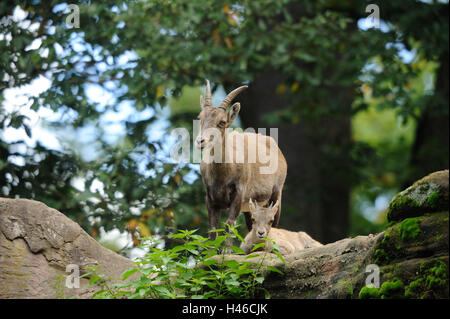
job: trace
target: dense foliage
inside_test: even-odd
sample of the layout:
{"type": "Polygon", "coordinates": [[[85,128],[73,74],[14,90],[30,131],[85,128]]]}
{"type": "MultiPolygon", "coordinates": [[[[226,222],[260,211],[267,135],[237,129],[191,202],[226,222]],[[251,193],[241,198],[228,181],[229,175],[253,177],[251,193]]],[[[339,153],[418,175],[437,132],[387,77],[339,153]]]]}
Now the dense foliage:
{"type": "MultiPolygon", "coordinates": [[[[196,230],[179,232],[168,237],[182,241],[182,243],[170,249],[163,249],[156,247],[160,242],[154,238],[146,238],[147,244],[141,245],[150,249],[145,256],[136,261],[136,266],[124,271],[119,283],[112,283],[98,270],[98,266],[94,267],[91,272],[84,275],[89,278],[90,286],[96,286],[100,289],[92,296],[96,298],[128,298],[132,299],[141,298],[173,299],[182,298],[200,299],[209,298],[221,299],[226,298],[243,298],[270,297],[267,292],[262,286],[264,279],[264,271],[282,272],[276,268],[262,264],[268,256],[267,252],[250,254],[245,257],[246,261],[259,256],[258,262],[248,261],[240,262],[230,259],[226,259],[224,243],[230,238],[237,239],[242,242],[243,238],[239,235],[235,227],[231,227],[230,233],[218,236],[213,242],[202,236],[196,234],[196,230]],[[134,276],[133,281],[129,276],[134,276]]],[[[228,247],[236,254],[246,255],[244,251],[237,246],[228,247]]],[[[253,251],[260,249],[267,243],[263,242],[254,246],[253,251]]],[[[283,258],[276,249],[274,251],[283,262],[283,258]]],[[[216,231],[224,232],[224,228],[216,231]]]]}

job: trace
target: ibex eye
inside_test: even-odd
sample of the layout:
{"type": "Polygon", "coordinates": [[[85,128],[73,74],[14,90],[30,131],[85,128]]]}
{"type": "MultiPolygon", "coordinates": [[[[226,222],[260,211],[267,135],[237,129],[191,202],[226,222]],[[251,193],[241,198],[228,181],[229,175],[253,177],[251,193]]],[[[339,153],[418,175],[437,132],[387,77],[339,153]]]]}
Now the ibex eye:
{"type": "Polygon", "coordinates": [[[222,127],[225,126],[226,122],[224,121],[220,121],[218,125],[218,127],[222,127]]]}

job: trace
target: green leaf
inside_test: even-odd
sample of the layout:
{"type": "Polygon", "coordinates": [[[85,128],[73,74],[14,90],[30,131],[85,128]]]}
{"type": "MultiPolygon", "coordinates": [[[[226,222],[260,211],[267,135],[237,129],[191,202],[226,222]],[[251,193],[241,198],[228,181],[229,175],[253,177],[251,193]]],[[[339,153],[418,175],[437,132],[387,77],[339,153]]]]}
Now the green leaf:
{"type": "Polygon", "coordinates": [[[199,251],[195,249],[187,249],[189,252],[195,255],[199,255],[199,251]]]}
{"type": "Polygon", "coordinates": [[[280,270],[273,266],[267,266],[267,269],[273,272],[279,273],[279,274],[283,275],[283,271],[282,273],[280,270]]]}
{"type": "Polygon", "coordinates": [[[316,58],[313,56],[305,52],[297,52],[295,56],[302,60],[308,62],[312,62],[316,61],[316,58]]]}
{"type": "Polygon", "coordinates": [[[239,235],[238,230],[237,232],[237,228],[233,228],[232,231],[235,236],[241,241],[239,242],[243,242],[245,241],[243,237],[239,235]]]}
{"type": "Polygon", "coordinates": [[[231,286],[236,286],[236,287],[240,285],[240,282],[236,280],[230,279],[231,280],[226,280],[225,283],[226,285],[231,286]]]}
{"type": "Polygon", "coordinates": [[[285,263],[285,261],[284,257],[280,254],[278,250],[274,249],[273,252],[276,256],[277,255],[280,260],[284,263],[285,263]]]}
{"type": "Polygon", "coordinates": [[[178,245],[171,249],[171,251],[175,253],[181,251],[186,250],[186,247],[181,245],[178,245]]]}
{"type": "Polygon", "coordinates": [[[215,259],[209,259],[204,261],[203,260],[203,264],[206,266],[210,266],[216,264],[217,264],[218,261],[215,259]]]}
{"type": "Polygon", "coordinates": [[[238,254],[244,254],[245,256],[245,251],[239,247],[235,246],[230,246],[229,248],[233,251],[238,254]]]}
{"type": "Polygon", "coordinates": [[[260,284],[262,284],[265,278],[262,276],[258,276],[260,277],[256,277],[255,280],[257,282],[260,284]]]}
{"type": "Polygon", "coordinates": [[[138,269],[133,267],[131,268],[129,268],[122,273],[122,275],[121,275],[123,280],[125,280],[138,271],[138,269]]]}
{"type": "Polygon", "coordinates": [[[23,125],[23,126],[28,137],[30,138],[32,137],[32,133],[30,127],[28,125],[24,124],[23,125]]]}
{"type": "Polygon", "coordinates": [[[220,247],[222,244],[227,238],[227,236],[218,236],[213,242],[216,248],[220,247]]]}
{"type": "Polygon", "coordinates": [[[241,265],[235,260],[225,260],[224,263],[225,266],[231,269],[233,269],[237,268],[241,265]]]}
{"type": "Polygon", "coordinates": [[[176,239],[182,239],[186,237],[187,236],[183,233],[176,233],[178,234],[173,234],[168,236],[168,237],[176,239]]]}
{"type": "Polygon", "coordinates": [[[256,251],[257,249],[264,248],[266,244],[264,241],[263,243],[261,243],[255,244],[251,251],[256,251]]]}
{"type": "Polygon", "coordinates": [[[153,289],[158,292],[164,295],[166,295],[166,296],[171,294],[169,290],[166,287],[162,286],[154,286],[153,289]]]}

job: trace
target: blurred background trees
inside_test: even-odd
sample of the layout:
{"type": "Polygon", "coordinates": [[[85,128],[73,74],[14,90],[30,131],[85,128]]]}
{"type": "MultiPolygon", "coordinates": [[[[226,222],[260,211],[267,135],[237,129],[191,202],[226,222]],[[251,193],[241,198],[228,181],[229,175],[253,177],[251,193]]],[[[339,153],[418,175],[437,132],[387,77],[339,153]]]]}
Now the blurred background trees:
{"type": "Polygon", "coordinates": [[[0,5],[0,195],[40,200],[68,215],[96,238],[102,230],[128,230],[135,245],[139,237],[169,233],[179,228],[199,228],[206,233],[207,223],[203,186],[199,177],[198,164],[174,164],[169,158],[171,128],[183,126],[192,131],[192,122],[199,110],[199,98],[206,78],[212,82],[217,102],[231,89],[245,83],[250,88],[239,96],[242,105],[238,125],[245,127],[277,127],[279,144],[288,161],[288,177],[283,195],[283,216],[280,221],[281,227],[306,231],[319,240],[329,242],[348,236],[379,231],[385,222],[383,212],[392,195],[419,177],[448,166],[448,1],[380,1],[380,27],[371,26],[365,10],[370,1],[314,1],[274,0],[248,1],[71,1],[80,8],[80,28],[71,28],[65,21],[70,13],[64,1],[3,1],[0,5]],[[52,146],[45,132],[58,136],[58,143],[52,146]]]}

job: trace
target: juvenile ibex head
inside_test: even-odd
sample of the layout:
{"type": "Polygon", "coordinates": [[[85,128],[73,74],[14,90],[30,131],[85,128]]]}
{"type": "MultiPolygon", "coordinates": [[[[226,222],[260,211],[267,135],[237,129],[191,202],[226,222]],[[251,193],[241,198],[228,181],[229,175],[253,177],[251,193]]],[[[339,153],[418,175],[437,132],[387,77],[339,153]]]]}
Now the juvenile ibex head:
{"type": "Polygon", "coordinates": [[[207,130],[211,128],[218,129],[223,136],[225,129],[229,127],[237,116],[240,110],[240,103],[235,103],[227,110],[228,106],[232,101],[241,91],[245,90],[249,86],[242,86],[234,90],[228,94],[218,107],[213,107],[210,85],[208,79],[206,82],[206,91],[205,98],[200,96],[201,111],[198,117],[201,123],[200,132],[195,141],[196,147],[202,149],[206,147],[213,139],[207,130]]]}
{"type": "Polygon", "coordinates": [[[252,222],[252,229],[255,233],[256,237],[262,239],[267,237],[274,221],[275,214],[277,213],[277,209],[279,204],[278,200],[272,207],[272,203],[269,207],[259,207],[256,201],[253,204],[251,198],[249,201],[249,206],[252,222]]]}

